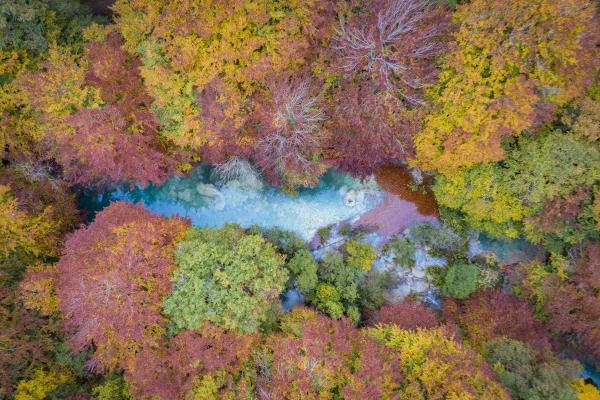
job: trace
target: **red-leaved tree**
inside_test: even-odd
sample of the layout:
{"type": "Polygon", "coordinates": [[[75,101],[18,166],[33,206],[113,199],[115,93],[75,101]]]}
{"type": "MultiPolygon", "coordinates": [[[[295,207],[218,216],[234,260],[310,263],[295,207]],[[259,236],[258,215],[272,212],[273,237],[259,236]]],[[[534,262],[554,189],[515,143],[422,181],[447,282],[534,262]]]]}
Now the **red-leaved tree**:
{"type": "Polygon", "coordinates": [[[369,320],[369,325],[386,324],[396,324],[400,329],[411,330],[419,328],[428,329],[438,326],[439,322],[433,310],[420,303],[407,300],[392,304],[385,305],[375,312],[369,320]]]}
{"type": "Polygon", "coordinates": [[[57,135],[58,147],[57,156],[64,170],[65,177],[72,183],[101,185],[116,181],[138,182],[142,184],[163,182],[174,170],[175,164],[173,157],[167,156],[165,147],[158,138],[158,120],[150,109],[153,100],[145,91],[143,80],[139,73],[140,61],[121,49],[122,39],[117,33],[111,33],[103,42],[94,41],[89,44],[86,53],[90,66],[85,78],[85,83],[98,89],[101,98],[105,105],[99,108],[83,108],[66,120],[74,129],[73,135],[57,135]]]}
{"type": "Polygon", "coordinates": [[[299,398],[314,399],[326,397],[336,392],[342,393],[345,398],[387,398],[399,385],[401,381],[397,357],[369,338],[363,336],[347,319],[333,320],[317,314],[310,310],[296,309],[289,318],[292,327],[287,334],[276,334],[267,339],[267,345],[273,352],[273,358],[270,365],[259,365],[259,375],[257,379],[257,391],[260,399],[299,398]]]}
{"type": "Polygon", "coordinates": [[[549,282],[545,291],[545,306],[550,315],[548,325],[551,331],[564,335],[596,358],[600,358],[600,243],[595,242],[587,246],[587,255],[577,267],[567,283],[563,285],[553,282],[549,282]]]}
{"type": "Polygon", "coordinates": [[[462,301],[449,299],[445,301],[443,313],[445,319],[458,325],[462,328],[465,339],[475,347],[479,347],[489,340],[504,337],[528,343],[541,352],[548,350],[550,345],[548,335],[541,322],[535,319],[531,307],[525,302],[512,295],[497,289],[488,289],[472,295],[469,299],[462,301]]]}
{"type": "Polygon", "coordinates": [[[100,212],[93,223],[76,231],[67,238],[58,266],[58,296],[69,343],[76,352],[90,347],[96,349],[88,367],[100,371],[113,368],[119,365],[127,370],[133,367],[136,353],[142,349],[156,347],[161,344],[165,319],[161,314],[162,300],[171,290],[171,278],[174,268],[174,247],[183,236],[188,226],[187,222],[176,218],[168,219],[154,215],[139,205],[117,202],[100,212]]]}
{"type": "Polygon", "coordinates": [[[257,335],[239,335],[233,332],[229,332],[208,322],[195,331],[183,331],[158,348],[144,348],[136,355],[136,359],[131,368],[125,371],[125,375],[132,384],[132,393],[138,397],[147,398],[154,396],[159,396],[161,400],[177,400],[191,388],[196,378],[219,371],[225,372],[227,376],[227,381],[221,391],[227,391],[235,384],[233,377],[247,360],[256,344],[257,335]]]}

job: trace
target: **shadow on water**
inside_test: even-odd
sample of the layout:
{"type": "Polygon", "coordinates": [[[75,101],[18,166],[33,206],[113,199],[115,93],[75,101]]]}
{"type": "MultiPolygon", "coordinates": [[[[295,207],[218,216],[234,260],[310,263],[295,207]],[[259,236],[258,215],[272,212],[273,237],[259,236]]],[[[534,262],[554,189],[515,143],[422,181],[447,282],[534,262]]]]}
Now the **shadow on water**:
{"type": "Polygon", "coordinates": [[[405,168],[393,166],[383,167],[376,177],[377,182],[385,193],[384,200],[374,209],[366,213],[357,221],[356,225],[376,226],[379,234],[386,237],[396,234],[415,223],[429,221],[437,221],[438,209],[434,196],[430,191],[425,191],[421,188],[415,190],[411,187],[413,182],[412,176],[405,168]]]}

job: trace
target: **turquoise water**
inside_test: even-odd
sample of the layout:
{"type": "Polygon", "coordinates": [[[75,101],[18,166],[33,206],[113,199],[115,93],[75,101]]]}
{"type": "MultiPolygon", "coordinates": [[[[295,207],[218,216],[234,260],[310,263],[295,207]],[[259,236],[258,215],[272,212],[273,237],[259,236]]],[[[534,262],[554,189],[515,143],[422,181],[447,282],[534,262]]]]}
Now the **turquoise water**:
{"type": "Polygon", "coordinates": [[[480,233],[469,242],[469,252],[470,256],[475,256],[484,252],[489,252],[494,253],[498,262],[502,265],[506,265],[521,262],[528,262],[543,256],[544,251],[541,247],[537,246],[522,238],[510,240],[493,239],[482,233],[480,233]]]}
{"type": "Polygon", "coordinates": [[[378,205],[383,197],[383,193],[373,180],[362,183],[348,175],[332,170],[323,175],[317,188],[299,190],[297,194],[289,194],[265,184],[253,174],[233,174],[234,179],[224,179],[213,168],[206,166],[196,167],[187,177],[173,177],[160,186],[136,187],[131,188],[121,187],[106,193],[88,193],[82,197],[82,207],[93,212],[101,209],[113,201],[122,200],[141,204],[150,211],[165,216],[179,215],[190,219],[193,225],[204,227],[217,227],[227,223],[237,223],[245,227],[255,224],[264,227],[278,227],[295,232],[308,241],[319,228],[345,220],[354,220],[378,205]]]}

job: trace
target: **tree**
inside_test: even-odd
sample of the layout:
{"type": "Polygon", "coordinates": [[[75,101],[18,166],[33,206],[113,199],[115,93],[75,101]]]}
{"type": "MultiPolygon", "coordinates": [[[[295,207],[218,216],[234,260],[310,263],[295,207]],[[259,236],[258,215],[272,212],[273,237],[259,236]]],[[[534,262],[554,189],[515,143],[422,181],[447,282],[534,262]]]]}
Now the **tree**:
{"type": "Polygon", "coordinates": [[[463,215],[464,221],[473,228],[483,231],[493,237],[501,237],[516,238],[521,230],[521,222],[528,213],[527,208],[522,204],[521,200],[512,190],[505,171],[497,164],[478,164],[471,167],[458,169],[449,176],[438,175],[433,186],[433,191],[440,206],[460,211],[463,215]]]}
{"type": "Polygon", "coordinates": [[[600,392],[593,383],[586,383],[582,378],[573,383],[573,385],[577,391],[578,395],[577,400],[595,400],[600,399],[600,392]]]}
{"type": "Polygon", "coordinates": [[[291,278],[304,297],[311,297],[318,282],[317,272],[318,270],[318,264],[310,252],[305,249],[301,249],[293,255],[293,257],[286,263],[286,267],[290,273],[291,278]]]}
{"type": "Polygon", "coordinates": [[[564,335],[574,341],[576,345],[580,346],[596,357],[600,356],[600,333],[597,328],[597,322],[600,317],[600,299],[597,295],[600,285],[600,245],[593,243],[588,245],[586,253],[570,277],[562,283],[558,276],[548,275],[544,280],[544,306],[550,317],[548,323],[550,330],[555,333],[564,335]]]}
{"type": "Polygon", "coordinates": [[[370,325],[387,324],[393,324],[404,330],[414,330],[418,328],[428,329],[437,327],[439,324],[437,317],[431,309],[422,304],[408,300],[404,300],[396,303],[385,305],[375,312],[369,323],[370,325]]]}
{"type": "Polygon", "coordinates": [[[528,345],[519,341],[506,338],[499,338],[486,343],[483,350],[486,359],[493,368],[499,380],[510,392],[513,399],[518,400],[541,400],[546,399],[569,400],[577,400],[576,390],[572,387],[571,383],[580,372],[581,368],[578,362],[574,360],[561,360],[553,358],[542,362],[538,361],[536,351],[528,345]]]}
{"type": "Polygon", "coordinates": [[[29,380],[19,382],[19,383],[15,392],[15,400],[41,400],[46,399],[49,394],[55,390],[61,385],[66,383],[73,379],[69,373],[54,371],[46,371],[42,369],[38,369],[34,374],[33,378],[29,380]]]}
{"type": "Polygon", "coordinates": [[[207,228],[199,229],[192,228],[181,245],[176,257],[178,268],[172,277],[176,288],[164,301],[164,311],[173,321],[178,329],[195,329],[205,322],[212,322],[225,328],[248,334],[257,331],[268,315],[283,289],[288,278],[288,273],[283,267],[285,258],[260,236],[246,233],[238,225],[226,225],[218,229],[207,228]]]}
{"type": "Polygon", "coordinates": [[[448,266],[444,277],[443,284],[441,288],[443,293],[447,296],[459,299],[467,299],[477,288],[478,279],[480,272],[479,267],[476,265],[468,263],[459,263],[448,266]]]}
{"type": "Polygon", "coordinates": [[[546,200],[559,196],[568,195],[580,185],[591,185],[600,178],[600,150],[592,146],[573,135],[556,131],[521,139],[518,148],[512,152],[507,159],[508,174],[507,179],[512,184],[512,189],[528,206],[539,206],[546,200]]]}
{"type": "Polygon", "coordinates": [[[133,385],[131,392],[137,398],[150,398],[157,396],[163,400],[178,400],[192,389],[197,381],[216,373],[224,373],[229,377],[224,384],[223,390],[234,387],[236,382],[234,376],[240,373],[243,364],[247,362],[252,351],[256,346],[256,336],[244,335],[239,335],[209,323],[205,323],[194,331],[182,331],[168,341],[164,341],[160,347],[143,347],[136,356],[135,363],[125,372],[125,376],[133,385]]]}
{"type": "Polygon", "coordinates": [[[361,335],[347,319],[331,320],[307,309],[295,309],[284,317],[282,323],[283,333],[274,334],[267,338],[267,347],[273,355],[260,364],[257,380],[257,392],[260,399],[283,398],[304,398],[308,399],[329,398],[337,393],[344,398],[393,398],[395,391],[402,379],[398,371],[398,358],[370,339],[361,335]]]}
{"type": "Polygon", "coordinates": [[[550,350],[550,344],[548,335],[541,322],[534,318],[532,308],[525,302],[513,296],[498,289],[489,289],[478,292],[465,301],[447,301],[444,305],[444,318],[457,324],[461,327],[465,340],[474,347],[479,349],[487,342],[491,340],[504,337],[526,343],[542,354],[550,350]]]}
{"type": "Polygon", "coordinates": [[[63,254],[57,265],[59,282],[58,295],[69,343],[75,351],[80,351],[93,345],[95,351],[90,362],[90,367],[100,371],[109,370],[119,365],[127,370],[134,367],[136,354],[143,349],[158,345],[164,332],[165,319],[161,313],[162,300],[171,292],[170,278],[176,267],[174,257],[176,243],[182,240],[188,224],[179,218],[167,219],[154,215],[139,205],[134,206],[123,202],[115,202],[99,213],[92,224],[78,230],[68,237],[63,250],[63,254]]]}
{"type": "Polygon", "coordinates": [[[360,267],[348,265],[345,261],[340,253],[333,251],[328,251],[323,257],[320,263],[318,272],[319,284],[316,288],[314,298],[309,299],[318,308],[334,318],[339,318],[344,314],[348,315],[353,322],[357,323],[361,317],[358,309],[359,295],[359,284],[361,279],[365,273],[360,267]]]}
{"type": "Polygon", "coordinates": [[[335,160],[339,169],[363,178],[375,173],[384,165],[396,163],[401,160],[414,156],[412,138],[419,131],[422,114],[421,109],[408,109],[400,107],[392,100],[382,98],[383,95],[372,88],[359,86],[352,80],[348,81],[341,80],[331,91],[331,99],[327,113],[330,117],[326,123],[326,128],[331,132],[328,143],[329,150],[325,153],[325,157],[335,160]]]}
{"type": "Polygon", "coordinates": [[[377,256],[375,249],[367,243],[360,242],[354,239],[350,239],[344,243],[342,249],[345,254],[345,263],[350,267],[359,269],[365,272],[369,272],[377,256]]]}
{"type": "Polygon", "coordinates": [[[395,325],[381,325],[367,330],[369,336],[383,344],[400,357],[400,372],[404,378],[399,394],[401,398],[420,399],[436,398],[477,399],[487,398],[494,399],[509,399],[510,397],[502,386],[495,381],[492,373],[478,355],[446,336],[444,328],[404,330],[395,325]]]}
{"type": "Polygon", "coordinates": [[[101,184],[119,181],[160,184],[174,171],[174,162],[168,158],[157,136],[158,122],[150,110],[152,100],[146,92],[139,71],[140,61],[121,50],[122,38],[116,33],[110,33],[103,42],[93,41],[87,47],[86,59],[90,62],[85,78],[85,83],[98,89],[100,97],[105,105],[101,108],[83,108],[66,120],[74,129],[73,135],[62,138],[59,142],[58,156],[67,179],[74,183],[101,184]]]}
{"type": "Polygon", "coordinates": [[[258,137],[256,147],[255,158],[258,165],[263,171],[267,179],[273,184],[288,190],[293,190],[298,186],[317,186],[318,178],[325,170],[324,165],[316,160],[319,155],[322,139],[322,127],[325,116],[321,109],[318,98],[311,94],[312,88],[308,80],[301,80],[290,78],[271,83],[270,98],[258,103],[256,116],[258,137]]]}
{"type": "Polygon", "coordinates": [[[365,81],[370,81],[378,90],[399,101],[412,105],[422,104],[422,90],[436,78],[436,61],[445,49],[445,41],[448,28],[448,14],[443,7],[420,0],[377,0],[346,22],[343,18],[337,34],[333,39],[332,46],[335,51],[334,65],[351,80],[356,76],[365,81]]]}
{"type": "Polygon", "coordinates": [[[284,4],[270,0],[251,1],[247,0],[224,1],[218,0],[176,1],[118,0],[112,8],[116,14],[117,27],[125,39],[125,50],[142,57],[141,73],[150,94],[154,99],[153,108],[159,118],[162,135],[183,148],[192,151],[205,144],[218,147],[229,141],[243,148],[247,138],[240,130],[245,123],[251,109],[247,101],[264,84],[266,79],[303,64],[310,33],[316,30],[312,19],[313,11],[321,7],[315,2],[294,1],[284,4]],[[224,117],[221,121],[203,113],[205,99],[211,102],[224,117]],[[217,86],[217,96],[208,96],[203,99],[203,90],[217,86]],[[227,132],[220,132],[223,127],[227,132]]]}
{"type": "Polygon", "coordinates": [[[48,50],[50,44],[58,42],[62,45],[72,45],[81,40],[81,28],[91,22],[91,14],[89,9],[77,1],[69,0],[50,1],[46,0],[16,0],[0,5],[0,49],[13,50],[25,52],[34,57],[39,57],[48,50]]]}
{"type": "Polygon", "coordinates": [[[4,185],[0,185],[0,233],[4,239],[0,247],[0,257],[6,260],[11,253],[18,252],[27,255],[31,255],[36,256],[46,254],[51,255],[55,251],[52,234],[54,222],[49,218],[47,209],[42,215],[31,215],[19,209],[18,203],[11,192],[10,187],[4,185]]]}
{"type": "Polygon", "coordinates": [[[426,117],[423,129],[415,139],[418,165],[424,169],[438,171],[451,176],[458,168],[500,160],[506,156],[501,142],[550,119],[552,110],[580,95],[593,78],[593,60],[597,58],[598,29],[595,20],[595,7],[586,0],[523,0],[508,2],[497,0],[477,0],[459,6],[453,17],[459,25],[452,49],[444,59],[438,87],[430,92],[434,103],[433,111],[426,117]]]}

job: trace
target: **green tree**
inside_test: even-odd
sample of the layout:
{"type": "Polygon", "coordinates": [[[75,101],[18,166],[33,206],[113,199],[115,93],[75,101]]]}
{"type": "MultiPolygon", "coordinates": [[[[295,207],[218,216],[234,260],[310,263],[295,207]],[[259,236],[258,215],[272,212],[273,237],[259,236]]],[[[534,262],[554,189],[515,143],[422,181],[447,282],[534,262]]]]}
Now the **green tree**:
{"type": "Polygon", "coordinates": [[[545,361],[538,361],[538,356],[533,348],[527,344],[507,338],[501,338],[485,343],[484,348],[484,356],[492,366],[500,382],[509,390],[514,400],[542,400],[546,399],[565,400],[577,400],[577,394],[571,382],[575,380],[580,371],[579,362],[572,360],[560,360],[552,358],[545,361]]]}
{"type": "Polygon", "coordinates": [[[477,285],[479,273],[479,269],[475,264],[460,263],[458,264],[453,264],[448,267],[444,280],[442,288],[442,292],[446,295],[459,299],[465,299],[477,289],[477,285]]]}
{"type": "Polygon", "coordinates": [[[284,256],[277,253],[273,246],[260,236],[246,233],[238,225],[226,225],[221,228],[190,229],[176,256],[176,260],[179,268],[173,275],[175,290],[164,300],[164,310],[179,329],[195,329],[205,322],[209,321],[226,328],[245,333],[257,331],[262,323],[267,320],[268,313],[284,288],[289,275],[284,268],[284,256]]]}
{"type": "Polygon", "coordinates": [[[286,266],[290,273],[297,287],[304,296],[311,296],[318,282],[317,269],[318,271],[318,264],[310,252],[306,249],[302,249],[295,253],[291,259],[287,262],[286,266]]]}

